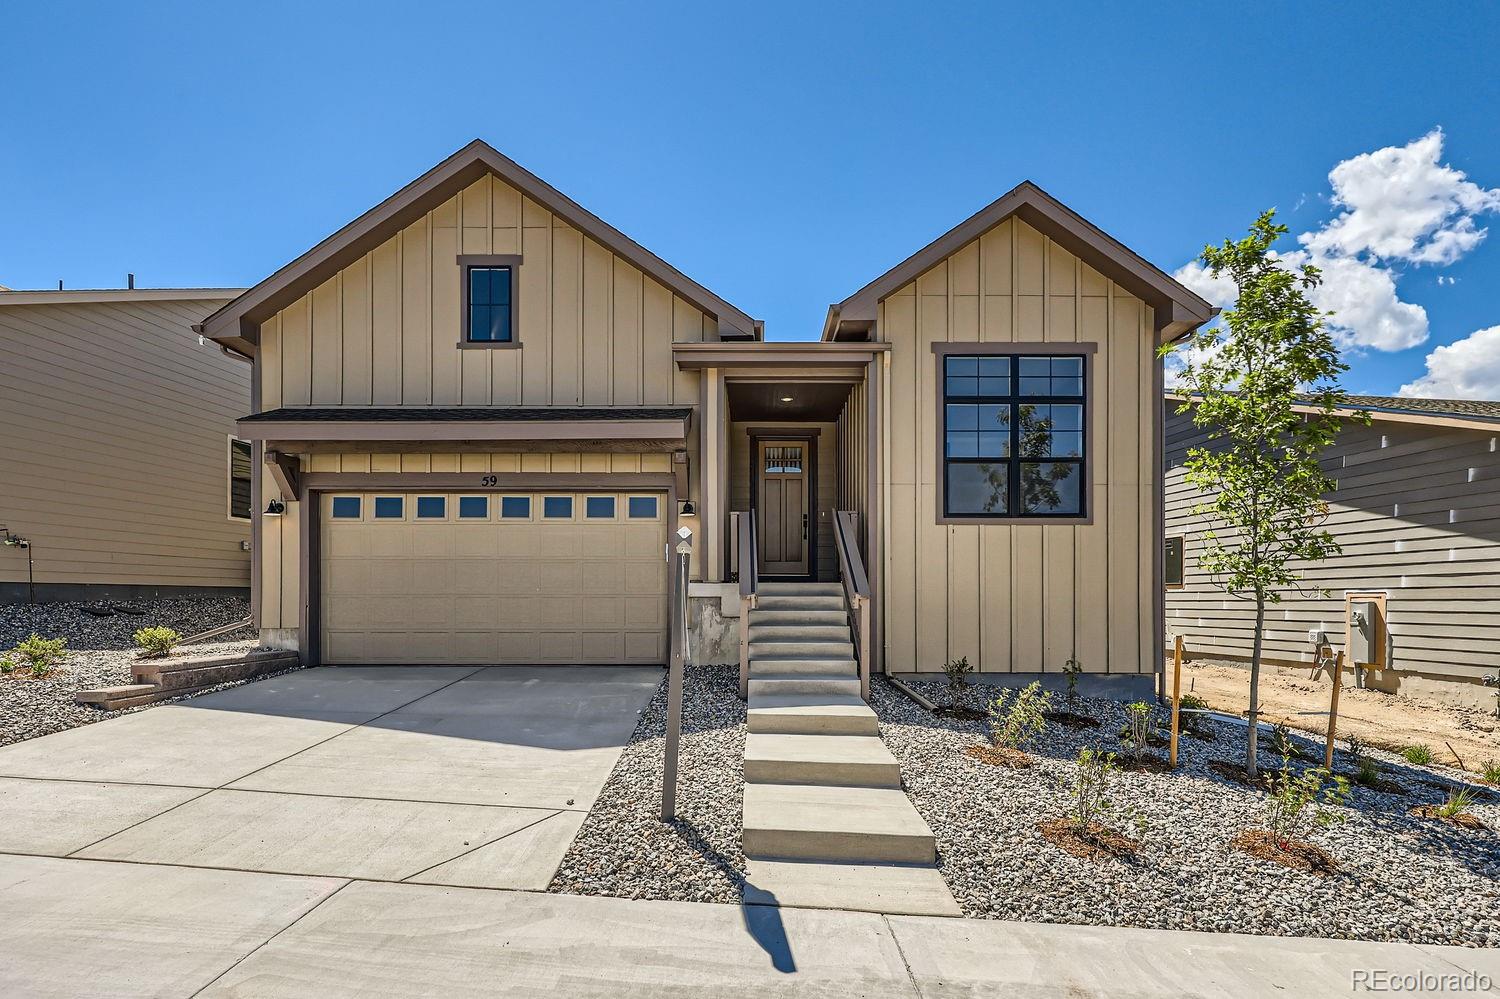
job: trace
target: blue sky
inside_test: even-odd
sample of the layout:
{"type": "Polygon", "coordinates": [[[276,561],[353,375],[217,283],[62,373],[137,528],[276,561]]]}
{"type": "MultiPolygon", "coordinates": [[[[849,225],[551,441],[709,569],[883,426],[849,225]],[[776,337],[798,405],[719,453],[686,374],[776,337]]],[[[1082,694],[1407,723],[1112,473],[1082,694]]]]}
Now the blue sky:
{"type": "MultiPolygon", "coordinates": [[[[827,307],[1024,178],[1031,178],[1168,271],[1187,263],[1205,243],[1242,231],[1260,209],[1279,205],[1294,233],[1317,233],[1338,214],[1328,174],[1337,164],[1384,148],[1395,184],[1467,184],[1480,194],[1401,248],[1323,237],[1353,270],[1352,300],[1377,311],[1358,280],[1394,283],[1397,336],[1380,314],[1349,334],[1352,390],[1387,393],[1418,380],[1433,349],[1457,342],[1425,394],[1500,394],[1500,336],[1474,338],[1499,324],[1500,238],[1480,241],[1440,264],[1414,260],[1451,255],[1454,226],[1476,233],[1497,221],[1486,194],[1500,185],[1500,83],[1492,61],[1500,14],[1496,4],[1153,4],[1145,17],[1116,4],[518,4],[144,3],[12,5],[1,38],[0,283],[21,288],[119,286],[131,270],[143,286],[252,284],[474,137],[482,137],[766,324],[772,339],[815,338],[827,307]],[[1437,152],[1407,147],[1440,127],[1437,152]]],[[[1378,234],[1396,211],[1364,176],[1359,210],[1378,234]]]]}

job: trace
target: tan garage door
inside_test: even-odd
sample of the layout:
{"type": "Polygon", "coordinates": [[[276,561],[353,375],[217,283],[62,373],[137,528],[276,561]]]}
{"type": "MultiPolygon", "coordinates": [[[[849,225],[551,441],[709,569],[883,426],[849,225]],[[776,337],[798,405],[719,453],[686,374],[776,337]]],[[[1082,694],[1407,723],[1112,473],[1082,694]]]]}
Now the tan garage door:
{"type": "Polygon", "coordinates": [[[321,495],[320,560],[322,659],[333,664],[381,663],[566,664],[663,663],[667,656],[666,494],[662,493],[528,493],[522,494],[354,493],[321,495]]]}

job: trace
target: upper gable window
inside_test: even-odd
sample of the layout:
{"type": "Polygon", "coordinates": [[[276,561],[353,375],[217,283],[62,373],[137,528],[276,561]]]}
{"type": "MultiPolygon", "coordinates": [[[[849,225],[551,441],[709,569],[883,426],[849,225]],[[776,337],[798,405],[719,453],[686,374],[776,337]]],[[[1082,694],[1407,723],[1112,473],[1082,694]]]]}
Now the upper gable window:
{"type": "Polygon", "coordinates": [[[462,272],[463,306],[462,310],[463,336],[460,346],[518,347],[517,334],[518,271],[521,257],[513,255],[463,255],[458,258],[462,272]]]}

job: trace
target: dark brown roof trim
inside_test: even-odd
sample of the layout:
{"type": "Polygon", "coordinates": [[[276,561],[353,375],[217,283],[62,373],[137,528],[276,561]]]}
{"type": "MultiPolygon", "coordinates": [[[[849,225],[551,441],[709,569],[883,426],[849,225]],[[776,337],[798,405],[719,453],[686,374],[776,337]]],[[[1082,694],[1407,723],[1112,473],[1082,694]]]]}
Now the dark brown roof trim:
{"type": "Polygon", "coordinates": [[[258,341],[258,325],[486,174],[493,173],[576,228],[649,275],[704,312],[717,318],[727,337],[759,336],[758,322],[690,278],[483,141],[475,140],[205,319],[198,332],[242,351],[258,341]]]}
{"type": "Polygon", "coordinates": [[[677,420],[690,418],[692,411],[689,407],[338,407],[287,407],[242,417],[238,423],[287,422],[321,423],[328,422],[385,422],[402,423],[425,422],[528,422],[677,420]]]}
{"type": "Polygon", "coordinates": [[[1144,301],[1155,310],[1158,336],[1163,340],[1172,339],[1210,319],[1216,312],[1211,304],[1031,182],[1025,181],[830,309],[823,333],[823,340],[858,339],[868,335],[875,322],[879,302],[984,233],[1013,216],[1018,217],[1144,301]]]}

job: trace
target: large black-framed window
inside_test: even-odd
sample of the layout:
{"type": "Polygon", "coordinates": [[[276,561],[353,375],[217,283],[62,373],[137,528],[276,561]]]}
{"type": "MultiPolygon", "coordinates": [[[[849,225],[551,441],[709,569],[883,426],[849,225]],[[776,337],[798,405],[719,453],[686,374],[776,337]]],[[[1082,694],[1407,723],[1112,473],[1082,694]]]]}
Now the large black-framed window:
{"type": "Polygon", "coordinates": [[[1088,366],[1085,355],[1061,354],[947,354],[940,357],[943,398],[943,514],[945,518],[1004,519],[1074,519],[1086,516],[1086,382],[1088,366]]]}
{"type": "Polygon", "coordinates": [[[230,519],[249,521],[252,515],[252,463],[253,451],[251,443],[231,436],[228,440],[228,515],[230,519]]]}

